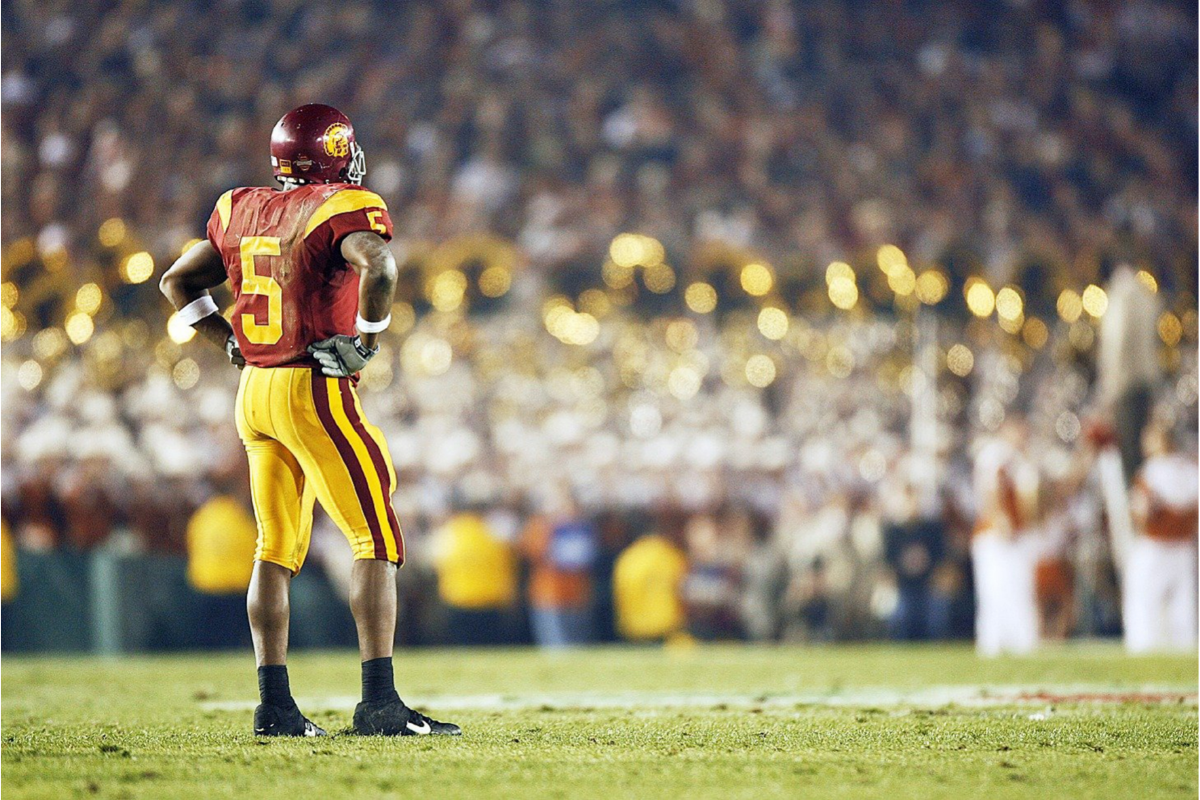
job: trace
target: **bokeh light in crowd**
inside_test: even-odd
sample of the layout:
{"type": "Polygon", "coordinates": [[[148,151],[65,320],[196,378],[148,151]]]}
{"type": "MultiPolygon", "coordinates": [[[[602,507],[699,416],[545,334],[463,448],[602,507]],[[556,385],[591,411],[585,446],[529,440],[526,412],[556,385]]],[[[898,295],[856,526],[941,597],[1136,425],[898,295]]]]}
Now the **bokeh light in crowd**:
{"type": "Polygon", "coordinates": [[[64,325],[66,333],[71,342],[76,345],[81,345],[90,339],[94,331],[94,324],[90,315],[83,311],[77,311],[70,314],[67,318],[64,325]]]}
{"type": "Polygon", "coordinates": [[[889,278],[906,270],[910,270],[907,257],[900,248],[894,245],[888,244],[877,249],[877,263],[880,270],[889,278]]]}
{"type": "Polygon", "coordinates": [[[4,281],[0,286],[0,304],[5,308],[11,308],[15,307],[19,300],[20,292],[16,284],[10,281],[4,281]]]}
{"type": "Polygon", "coordinates": [[[1144,269],[1141,269],[1136,274],[1136,278],[1148,289],[1153,293],[1157,293],[1159,288],[1157,280],[1152,273],[1144,269]]]}
{"type": "Polygon", "coordinates": [[[630,268],[639,266],[652,267],[661,264],[665,257],[665,250],[660,242],[652,237],[631,233],[622,233],[615,237],[609,246],[609,256],[613,263],[619,267],[630,268]]]}
{"type": "Polygon", "coordinates": [[[904,297],[913,294],[917,286],[917,279],[915,273],[905,264],[896,268],[892,271],[888,273],[887,280],[889,288],[899,296],[904,297]]]}
{"type": "Polygon", "coordinates": [[[765,338],[773,340],[781,340],[786,336],[789,325],[789,319],[787,313],[780,308],[768,306],[762,309],[759,313],[757,321],[758,330],[765,338]]]}
{"type": "Polygon", "coordinates": [[[919,275],[916,282],[916,293],[920,302],[929,305],[935,305],[945,298],[949,290],[949,280],[943,272],[935,269],[929,269],[919,275]]]}
{"type": "Polygon", "coordinates": [[[970,374],[974,367],[974,356],[971,350],[960,342],[950,348],[946,356],[946,366],[955,376],[964,377],[970,374]]]}
{"type": "Polygon", "coordinates": [[[0,306],[0,341],[13,341],[20,338],[26,331],[27,323],[23,314],[17,311],[13,311],[7,306],[0,306]]]}
{"type": "Polygon", "coordinates": [[[416,321],[416,314],[414,308],[410,303],[403,301],[398,301],[393,304],[392,309],[392,320],[388,330],[397,334],[403,334],[411,330],[416,321]]]}
{"type": "Polygon", "coordinates": [[[716,291],[710,284],[703,282],[694,282],[689,285],[685,291],[685,301],[689,309],[696,313],[705,314],[712,312],[716,307],[718,299],[716,291]]]}
{"type": "Polygon", "coordinates": [[[619,265],[615,261],[609,260],[602,265],[602,279],[609,286],[615,289],[623,289],[631,285],[634,279],[634,272],[632,267],[619,265]]]}
{"type": "Polygon", "coordinates": [[[97,237],[102,246],[112,248],[119,246],[125,239],[127,232],[126,224],[123,219],[114,217],[107,220],[101,224],[98,230],[97,237]]]}
{"type": "Polygon", "coordinates": [[[121,265],[121,274],[124,281],[131,284],[140,284],[146,281],[153,275],[155,267],[154,261],[149,252],[139,251],[126,258],[121,265]]]}
{"type": "Polygon", "coordinates": [[[1021,333],[1023,339],[1028,346],[1035,350],[1039,350],[1045,346],[1049,340],[1050,332],[1048,326],[1040,319],[1036,317],[1030,317],[1025,322],[1022,328],[1021,333]]]}
{"type": "Polygon", "coordinates": [[[995,308],[995,295],[986,282],[974,276],[967,281],[964,291],[965,300],[971,313],[977,317],[984,318],[989,317],[995,308]]]}
{"type": "Polygon", "coordinates": [[[1178,344],[1182,336],[1183,328],[1181,321],[1175,314],[1169,311],[1165,311],[1160,316],[1157,323],[1157,328],[1160,339],[1167,345],[1173,347],[1178,344]]]}
{"type": "Polygon", "coordinates": [[[830,347],[826,355],[826,368],[833,377],[840,379],[848,378],[855,366],[855,358],[853,353],[848,347],[841,345],[830,347]]]}
{"type": "Polygon", "coordinates": [[[825,272],[825,279],[828,286],[836,280],[841,279],[848,280],[854,284],[856,281],[856,275],[853,269],[847,262],[835,261],[829,264],[825,272]]]}
{"type": "Polygon", "coordinates": [[[22,362],[18,370],[17,376],[19,385],[26,391],[31,391],[36,388],[42,381],[44,372],[42,366],[35,360],[29,359],[22,362]]]}
{"type": "Polygon", "coordinates": [[[466,276],[460,270],[450,269],[442,272],[432,278],[427,289],[428,298],[432,306],[439,311],[446,312],[455,310],[462,304],[468,283],[466,276]]]}
{"type": "Polygon", "coordinates": [[[674,270],[667,263],[659,262],[645,267],[643,274],[643,281],[648,290],[657,294],[664,294],[670,291],[675,285],[676,279],[674,270]]]}
{"type": "Polygon", "coordinates": [[[772,270],[766,265],[760,262],[750,262],[743,267],[740,274],[740,282],[742,287],[748,294],[758,297],[768,294],[774,286],[774,275],[772,270]]]}
{"type": "Polygon", "coordinates": [[[44,362],[55,358],[62,354],[67,347],[68,341],[65,333],[62,329],[55,327],[49,327],[40,331],[33,336],[32,347],[34,356],[39,360],[44,362]]]}
{"type": "Polygon", "coordinates": [[[1021,318],[1023,314],[1024,304],[1021,294],[1015,287],[1005,286],[999,290],[995,298],[995,306],[996,312],[1000,319],[1011,321],[1021,318]]]}
{"type": "Polygon", "coordinates": [[[1060,294],[1057,300],[1057,310],[1060,318],[1069,323],[1073,323],[1077,321],[1081,315],[1083,310],[1083,306],[1082,299],[1078,293],[1071,289],[1064,289],[1060,294]]]}
{"type": "Polygon", "coordinates": [[[177,344],[182,344],[191,341],[196,335],[196,329],[182,321],[177,314],[172,314],[169,318],[167,324],[167,332],[171,341],[177,344]]]}
{"type": "Polygon", "coordinates": [[[202,242],[204,240],[197,238],[190,238],[180,247],[180,256],[184,255],[196,245],[202,242]]]}
{"type": "Polygon", "coordinates": [[[1090,350],[1095,341],[1095,330],[1092,325],[1081,319],[1071,325],[1068,332],[1068,338],[1070,343],[1076,350],[1083,351],[1090,350]]]}
{"type": "Polygon", "coordinates": [[[776,379],[776,367],[774,361],[766,354],[755,354],[748,359],[745,368],[745,377],[747,382],[754,387],[763,388],[771,384],[776,379]]]}
{"type": "Polygon", "coordinates": [[[493,298],[500,298],[508,292],[512,281],[512,273],[506,266],[489,266],[479,275],[479,285],[480,293],[486,297],[493,298]]]}
{"type": "Polygon", "coordinates": [[[667,384],[669,392],[679,400],[688,400],[697,394],[702,384],[702,376],[697,370],[686,364],[675,367],[669,375],[667,384]]]}
{"type": "Polygon", "coordinates": [[[1107,309],[1108,305],[1108,299],[1104,290],[1100,287],[1094,284],[1090,284],[1085,289],[1082,295],[1081,300],[1083,309],[1090,315],[1095,318],[1099,318],[1103,316],[1107,309]]]}
{"type": "Polygon", "coordinates": [[[101,288],[95,283],[86,283],[77,290],[75,300],[75,305],[78,310],[93,316],[99,311],[103,301],[103,296],[101,288]]]}
{"type": "Polygon", "coordinates": [[[853,279],[843,276],[836,276],[828,283],[828,293],[831,303],[839,309],[847,310],[854,308],[858,301],[859,295],[857,286],[853,279]]]}
{"type": "Polygon", "coordinates": [[[667,344],[671,349],[679,353],[686,353],[696,346],[699,336],[696,326],[690,319],[674,319],[666,327],[664,337],[667,344]]]}
{"type": "Polygon", "coordinates": [[[414,375],[438,376],[447,373],[453,361],[453,350],[449,342],[439,337],[421,333],[415,333],[407,339],[401,349],[400,361],[403,370],[414,375]]]}
{"type": "Polygon", "coordinates": [[[194,387],[200,379],[200,368],[196,361],[191,358],[183,358],[175,364],[172,370],[172,379],[176,387],[185,391],[194,387]]]}

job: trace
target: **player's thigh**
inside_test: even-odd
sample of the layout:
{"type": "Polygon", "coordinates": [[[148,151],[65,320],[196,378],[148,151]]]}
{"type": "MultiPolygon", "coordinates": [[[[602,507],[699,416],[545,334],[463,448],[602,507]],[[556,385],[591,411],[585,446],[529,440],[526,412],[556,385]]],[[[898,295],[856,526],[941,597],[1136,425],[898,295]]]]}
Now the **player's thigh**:
{"type": "Polygon", "coordinates": [[[389,501],[395,477],[381,437],[367,429],[349,380],[328,378],[314,371],[296,378],[285,424],[275,423],[280,436],[296,454],[322,506],[349,540],[356,558],[371,558],[396,562],[403,561],[403,545],[398,523],[389,501]]]}
{"type": "Polygon", "coordinates": [[[303,555],[307,550],[312,524],[312,501],[305,502],[306,482],[304,471],[295,455],[280,442],[263,437],[244,442],[249,462],[251,490],[258,534],[255,559],[281,565],[293,571],[298,571],[303,561],[303,555]]]}

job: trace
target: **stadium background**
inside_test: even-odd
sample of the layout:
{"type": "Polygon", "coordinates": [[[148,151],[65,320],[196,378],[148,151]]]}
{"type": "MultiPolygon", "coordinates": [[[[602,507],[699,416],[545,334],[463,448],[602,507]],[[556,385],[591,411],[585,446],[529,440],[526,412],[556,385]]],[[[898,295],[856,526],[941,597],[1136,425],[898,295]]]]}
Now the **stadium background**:
{"type": "MultiPolygon", "coordinates": [[[[628,544],[650,529],[670,537],[686,556],[687,628],[698,638],[843,639],[901,635],[895,537],[925,541],[932,562],[920,574],[929,637],[971,635],[970,453],[1009,416],[1028,416],[1043,470],[1060,473],[1080,454],[1087,417],[1097,409],[1096,358],[1112,270],[1128,263],[1157,295],[1161,369],[1156,414],[1194,435],[1196,415],[1196,10],[1173,3],[790,3],[698,0],[686,3],[300,3],[3,3],[3,391],[4,645],[6,649],[156,649],[222,645],[238,612],[238,575],[205,569],[230,542],[186,534],[197,509],[206,508],[221,531],[243,531],[241,497],[243,458],[231,421],[236,372],[169,322],[156,277],[201,230],[217,196],[232,185],[269,184],[268,131],[287,108],[326,101],[349,113],[368,158],[367,185],[385,197],[396,223],[401,288],[391,332],[360,384],[366,411],[386,433],[401,474],[396,503],[412,556],[401,578],[405,643],[442,642],[481,628],[518,642],[531,636],[527,606],[594,615],[593,639],[613,638],[611,568],[628,544]],[[478,608],[452,608],[438,598],[436,531],[455,513],[476,514],[509,590],[478,608]],[[582,580],[549,574],[544,545],[546,516],[592,520],[600,551],[582,580]]],[[[1117,634],[1119,606],[1094,489],[1062,501],[1074,509],[1057,557],[1074,567],[1068,635],[1117,634]]],[[[354,628],[338,604],[348,554],[326,521],[296,587],[296,645],[351,644],[354,628]]]]}

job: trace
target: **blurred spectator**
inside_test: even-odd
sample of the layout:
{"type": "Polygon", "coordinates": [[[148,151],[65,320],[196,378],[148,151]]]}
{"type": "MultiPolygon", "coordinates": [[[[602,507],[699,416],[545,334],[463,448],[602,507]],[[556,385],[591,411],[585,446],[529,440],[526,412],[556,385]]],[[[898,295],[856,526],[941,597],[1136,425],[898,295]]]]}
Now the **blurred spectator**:
{"type": "Polygon", "coordinates": [[[1123,620],[1126,647],[1130,652],[1140,653],[1157,650],[1195,651],[1197,637],[1197,517],[1199,512],[1197,492],[1200,481],[1195,458],[1180,454],[1170,431],[1159,425],[1152,425],[1146,429],[1143,439],[1146,460],[1137,474],[1133,492],[1132,509],[1138,533],[1131,548],[1125,569],[1123,592],[1123,620]]]}
{"type": "Polygon", "coordinates": [[[517,599],[517,563],[512,547],[496,535],[489,523],[478,509],[459,511],[445,521],[433,535],[432,548],[439,597],[449,610],[448,628],[452,643],[465,645],[500,644],[510,640],[511,636],[508,614],[517,599]]]}
{"type": "Polygon", "coordinates": [[[630,528],[642,524],[639,519],[630,519],[633,515],[625,515],[615,510],[605,510],[596,519],[598,542],[597,556],[592,570],[594,606],[593,611],[593,628],[596,641],[602,643],[614,642],[618,640],[615,605],[613,575],[617,559],[630,542],[630,528]]]}
{"type": "Polygon", "coordinates": [[[202,644],[211,647],[234,647],[249,644],[250,631],[246,608],[246,592],[249,585],[255,556],[257,530],[242,483],[245,477],[240,472],[234,477],[225,477],[217,493],[196,510],[187,525],[188,583],[198,594],[196,629],[202,644]]]}
{"type": "Polygon", "coordinates": [[[1106,287],[1108,303],[1099,331],[1098,371],[1101,402],[1112,414],[1127,484],[1131,483],[1142,462],[1142,431],[1149,420],[1160,375],[1158,323],[1160,308],[1159,300],[1127,264],[1120,264],[1106,287]]]}
{"type": "Polygon", "coordinates": [[[522,549],[530,564],[528,599],[535,642],[541,647],[559,648],[587,644],[593,638],[591,601],[592,581],[590,571],[597,557],[597,535],[594,525],[581,515],[578,505],[573,499],[560,496],[549,514],[536,516],[529,522],[522,536],[522,549]]]}
{"type": "Polygon", "coordinates": [[[885,522],[883,532],[887,562],[894,573],[898,592],[897,604],[889,622],[889,636],[903,640],[918,640],[946,637],[949,618],[949,598],[938,593],[933,585],[933,573],[944,557],[944,531],[940,521],[921,515],[916,487],[910,482],[905,482],[892,517],[885,522]]]}
{"type": "Polygon", "coordinates": [[[15,598],[19,590],[19,580],[17,568],[17,551],[6,520],[0,519],[0,602],[7,604],[15,598]]]}
{"type": "Polygon", "coordinates": [[[16,597],[20,589],[17,562],[17,551],[6,520],[0,517],[0,637],[3,637],[3,647],[7,651],[11,634],[5,631],[11,631],[9,613],[10,604],[16,597]]]}
{"type": "Polygon", "coordinates": [[[980,510],[972,551],[977,600],[976,623],[976,646],[981,655],[1022,654],[1034,650],[1038,640],[1038,621],[1035,597],[1036,528],[1038,521],[1039,476],[1036,465],[1028,458],[1028,428],[1025,421],[1014,416],[1005,422],[998,437],[986,442],[980,449],[975,462],[975,481],[980,510]]]}
{"type": "Polygon", "coordinates": [[[780,610],[781,599],[787,583],[787,572],[785,560],[772,536],[770,521],[760,516],[753,520],[753,540],[745,559],[743,589],[740,610],[742,627],[747,637],[754,641],[772,641],[778,638],[782,629],[780,610]]]}
{"type": "Polygon", "coordinates": [[[741,593],[741,574],[736,558],[743,518],[735,518],[726,512],[720,522],[715,514],[697,514],[689,520],[685,531],[689,571],[682,591],[687,610],[689,632],[695,637],[702,640],[736,639],[741,637],[741,618],[739,604],[741,593]],[[729,525],[723,529],[722,523],[729,525]]]}
{"type": "Polygon", "coordinates": [[[620,554],[613,570],[613,591],[618,632],[627,640],[641,642],[664,641],[685,630],[686,620],[681,594],[687,574],[687,561],[683,552],[663,533],[652,531],[640,537],[620,554]]]}

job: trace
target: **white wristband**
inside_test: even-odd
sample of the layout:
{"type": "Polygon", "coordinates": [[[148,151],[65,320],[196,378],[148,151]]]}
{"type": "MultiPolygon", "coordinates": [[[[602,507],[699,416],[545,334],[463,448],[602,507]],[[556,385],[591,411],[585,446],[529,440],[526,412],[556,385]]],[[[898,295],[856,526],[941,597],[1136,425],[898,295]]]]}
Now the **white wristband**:
{"type": "Polygon", "coordinates": [[[357,329],[362,333],[378,333],[387,329],[390,324],[391,318],[390,312],[384,319],[374,322],[364,319],[361,315],[357,315],[356,324],[357,329]]]}
{"type": "Polygon", "coordinates": [[[210,315],[218,312],[218,308],[212,297],[206,294],[188,304],[177,312],[176,316],[184,324],[191,326],[210,315]]]}

